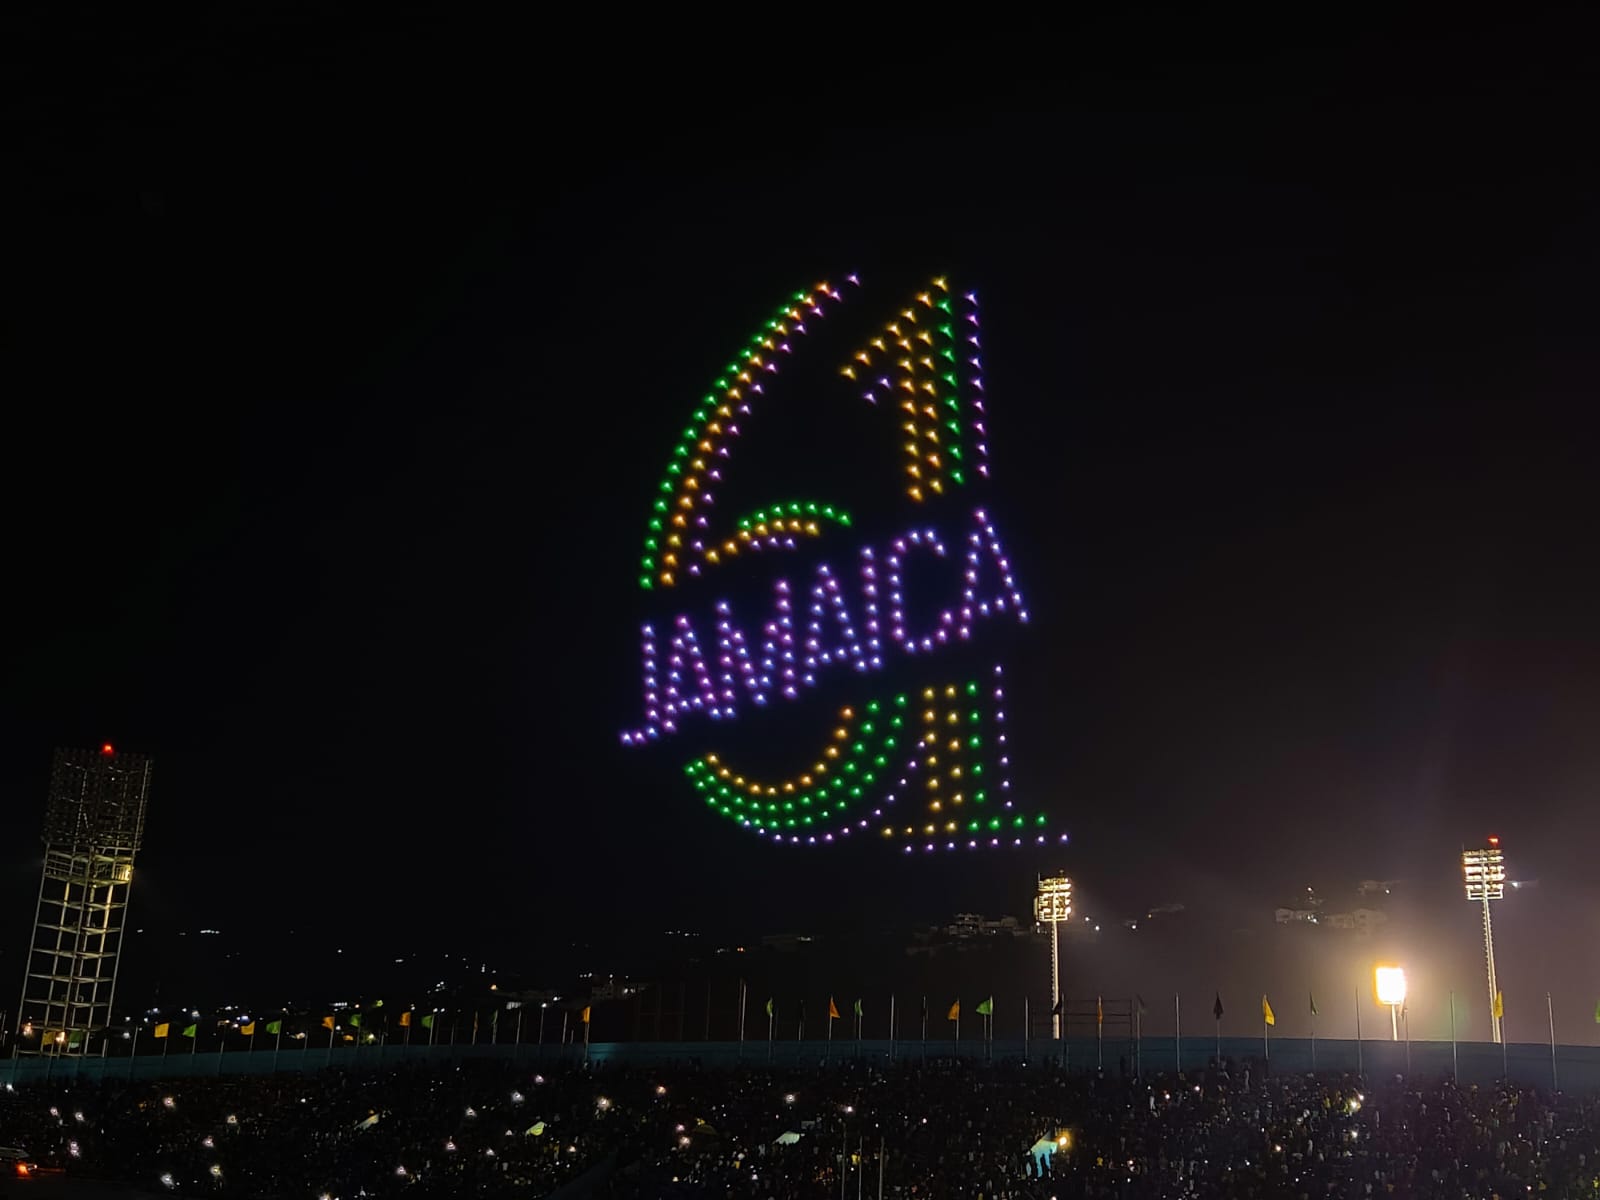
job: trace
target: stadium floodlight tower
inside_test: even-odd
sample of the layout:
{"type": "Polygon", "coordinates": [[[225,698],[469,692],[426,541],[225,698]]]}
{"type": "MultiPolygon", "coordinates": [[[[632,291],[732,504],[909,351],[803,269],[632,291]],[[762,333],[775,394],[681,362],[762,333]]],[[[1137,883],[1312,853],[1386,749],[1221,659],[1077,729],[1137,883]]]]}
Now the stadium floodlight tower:
{"type": "Polygon", "coordinates": [[[45,850],[35,925],[26,966],[17,1024],[19,1054],[87,1055],[91,1037],[109,1026],[135,855],[142,841],[151,763],[146,756],[117,752],[111,744],[92,749],[59,749],[54,756],[42,838],[45,850]]]}
{"type": "Polygon", "coordinates": [[[1463,850],[1462,859],[1466,899],[1482,904],[1482,920],[1493,1043],[1502,1043],[1502,1023],[1497,1003],[1498,991],[1491,914],[1491,901],[1503,899],[1505,878],[1500,839],[1496,836],[1490,836],[1484,849],[1463,850]]]}
{"type": "Polygon", "coordinates": [[[1051,877],[1039,877],[1035,904],[1035,916],[1037,921],[1051,925],[1050,959],[1053,1036],[1060,1039],[1062,1030],[1060,979],[1060,955],[1059,930],[1061,925],[1070,920],[1072,912],[1072,883],[1065,874],[1051,877]]]}

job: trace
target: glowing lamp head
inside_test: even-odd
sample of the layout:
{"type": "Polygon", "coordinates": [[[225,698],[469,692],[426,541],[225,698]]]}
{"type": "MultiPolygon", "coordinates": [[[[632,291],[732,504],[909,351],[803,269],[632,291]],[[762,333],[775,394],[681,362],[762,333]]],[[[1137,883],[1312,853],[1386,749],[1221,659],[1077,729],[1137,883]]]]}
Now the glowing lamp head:
{"type": "Polygon", "coordinates": [[[1499,847],[1500,839],[1496,834],[1488,837],[1487,841],[1489,846],[1494,847],[1499,847]]]}
{"type": "Polygon", "coordinates": [[[108,742],[103,744],[100,748],[101,755],[108,757],[113,756],[115,752],[112,744],[108,742]]]}
{"type": "Polygon", "coordinates": [[[1388,1006],[1398,1006],[1405,1002],[1407,995],[1407,981],[1404,968],[1399,966],[1378,966],[1374,973],[1375,987],[1378,1003],[1388,1006]]]}

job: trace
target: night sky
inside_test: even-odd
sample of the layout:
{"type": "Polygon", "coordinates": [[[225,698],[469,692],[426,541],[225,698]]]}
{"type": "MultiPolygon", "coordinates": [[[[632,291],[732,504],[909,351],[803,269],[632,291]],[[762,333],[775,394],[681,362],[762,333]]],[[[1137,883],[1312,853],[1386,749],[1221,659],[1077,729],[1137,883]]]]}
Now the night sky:
{"type": "MultiPolygon", "coordinates": [[[[111,742],[156,758],[133,924],[166,931],[221,928],[302,981],[334,946],[482,955],[533,974],[587,944],[599,964],[624,963],[632,929],[698,928],[713,938],[1025,909],[1035,871],[1065,865],[1094,909],[1115,916],[1182,900],[1217,947],[1216,969],[1178,982],[1256,992],[1260,951],[1229,936],[1310,884],[1341,897],[1358,878],[1402,879],[1412,915],[1389,949],[1476,988],[1476,921],[1458,894],[1460,845],[1502,834],[1513,876],[1541,882],[1506,908],[1508,958],[1525,992],[1553,988],[1581,1038],[1600,985],[1594,846],[1600,838],[1600,572],[1594,548],[1600,187],[1576,85],[1558,67],[1436,39],[1342,60],[1283,55],[1251,75],[1171,50],[1106,59],[1081,44],[1008,88],[931,87],[909,60],[859,80],[844,70],[787,85],[746,58],[732,77],[616,55],[582,69],[556,43],[467,31],[260,19],[212,29],[103,33],[59,60],[24,56],[10,113],[3,338],[7,647],[0,670],[0,790],[5,806],[0,982],[17,974],[38,872],[37,826],[53,746],[111,742]],[[1074,840],[1066,853],[998,852],[907,862],[880,849],[777,851],[701,813],[668,759],[628,756],[616,735],[638,712],[636,554],[652,489],[684,417],[735,347],[786,292],[854,269],[867,278],[951,271],[983,295],[996,510],[1034,619],[1010,659],[1016,791],[1058,814],[1074,840]]],[[[981,42],[987,72],[1003,70],[1007,42],[981,42]]],[[[818,494],[846,468],[817,460],[818,494]]]]}

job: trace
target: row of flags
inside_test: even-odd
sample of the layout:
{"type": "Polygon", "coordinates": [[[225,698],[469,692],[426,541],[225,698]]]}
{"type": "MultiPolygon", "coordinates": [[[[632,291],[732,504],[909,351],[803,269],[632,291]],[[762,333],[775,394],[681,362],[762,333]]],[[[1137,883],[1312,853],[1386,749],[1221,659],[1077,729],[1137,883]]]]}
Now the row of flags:
{"type": "MultiPolygon", "coordinates": [[[[1276,1027],[1276,1015],[1267,995],[1262,993],[1260,1004],[1263,1023],[1268,1026],[1276,1027]]],[[[1493,997],[1492,1010],[1495,1019],[1504,1019],[1504,993],[1498,990],[1493,997]]],[[[993,996],[977,1004],[975,1012],[980,1015],[989,1016],[993,1014],[993,996]]],[[[1218,1021],[1222,1020],[1225,1010],[1219,992],[1214,995],[1213,1016],[1218,1021]]],[[[948,1009],[946,1019],[952,1021],[960,1020],[961,1004],[958,998],[948,1009]]],[[[1308,993],[1308,1010],[1312,1018],[1320,1015],[1314,993],[1308,993]]],[[[828,1001],[828,1019],[840,1019],[841,1015],[831,995],[828,1001]]],[[[1096,997],[1096,1017],[1098,1025],[1104,1023],[1103,997],[1096,997]]],[[[858,998],[853,1003],[852,1010],[855,1017],[864,1017],[863,1001],[858,998]]],[[[1137,1013],[1141,1016],[1148,1012],[1148,1006],[1141,996],[1136,996],[1137,1013]]],[[[775,1001],[770,997],[766,1002],[765,1011],[769,1018],[776,1017],[775,1001]]],[[[1062,1016],[1064,999],[1058,999],[1050,1011],[1051,1016],[1062,1016]]],[[[922,999],[921,1015],[924,1020],[929,1016],[926,997],[922,999]]],[[[799,1019],[803,1020],[805,1015],[805,1003],[802,999],[798,1006],[799,1019]]],[[[1596,1023],[1600,1025],[1600,1002],[1597,1002],[1594,1017],[1596,1023]]]]}
{"type": "MultiPolygon", "coordinates": [[[[992,995],[978,1004],[975,1011],[980,1015],[992,1016],[994,1003],[992,995]]],[[[843,1019],[834,998],[829,996],[827,1016],[830,1020],[843,1019]]],[[[946,1019],[953,1021],[960,1019],[961,1007],[959,998],[949,1008],[946,1019]]],[[[769,997],[765,1003],[764,1010],[767,1016],[776,1019],[775,999],[769,997]]],[[[857,1019],[865,1016],[862,1000],[858,998],[853,1002],[852,1013],[857,1019]]],[[[805,1015],[805,1000],[798,1002],[798,1018],[803,1020],[805,1015]]],[[[928,1015],[927,999],[922,999],[922,1016],[925,1020],[928,1015]]],[[[585,1018],[587,1020],[587,1008],[585,1018]]]]}
{"type": "MultiPolygon", "coordinates": [[[[282,1035],[284,1022],[281,1018],[262,1024],[262,1030],[269,1036],[282,1035]]],[[[353,1012],[346,1016],[346,1022],[351,1028],[364,1029],[366,1014],[353,1012]]],[[[416,1023],[423,1029],[432,1031],[435,1027],[436,1013],[422,1014],[416,1023]]],[[[171,1022],[163,1022],[154,1027],[153,1036],[158,1039],[171,1037],[171,1022]]],[[[396,1027],[410,1029],[413,1025],[413,1013],[408,1010],[400,1012],[396,1027]]],[[[251,1037],[256,1036],[258,1023],[254,1020],[236,1027],[241,1035],[251,1037]]],[[[337,1020],[334,1013],[322,1016],[318,1026],[331,1031],[336,1030],[337,1020]]],[[[198,1037],[198,1022],[187,1025],[182,1029],[179,1036],[193,1038],[198,1037]]],[[[581,1011],[580,1020],[582,1024],[589,1025],[591,1018],[591,1007],[586,1005],[581,1011]]],[[[498,1009],[492,1021],[493,1025],[498,1026],[498,1009]]],[[[474,1029],[478,1024],[478,1017],[474,1013],[474,1029]]],[[[373,1007],[382,1007],[381,1001],[373,1007]]]]}
{"type": "MultiPolygon", "coordinates": [[[[1276,1018],[1267,995],[1263,994],[1261,998],[1261,1008],[1263,1023],[1268,1026],[1275,1026],[1276,1018]]],[[[1492,1003],[1492,1016],[1498,1020],[1504,1018],[1504,1001],[1503,992],[1496,990],[1492,1003]]],[[[1224,1012],[1220,993],[1216,993],[1213,1011],[1216,1019],[1220,1021],[1224,1012]]],[[[1320,1014],[1313,993],[1309,993],[1308,998],[1309,1014],[1314,1017],[1320,1014]]],[[[1600,1025],[1600,1002],[1596,1002],[1595,1021],[1600,1025]]],[[[1140,1000],[1140,1012],[1145,1011],[1142,1000],[1140,1000]]]]}

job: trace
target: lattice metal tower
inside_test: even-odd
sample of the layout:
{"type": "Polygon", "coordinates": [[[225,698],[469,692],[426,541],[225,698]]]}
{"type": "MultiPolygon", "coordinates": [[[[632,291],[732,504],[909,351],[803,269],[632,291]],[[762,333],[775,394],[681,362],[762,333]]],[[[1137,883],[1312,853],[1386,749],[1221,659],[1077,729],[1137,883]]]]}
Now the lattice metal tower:
{"type": "Polygon", "coordinates": [[[142,841],[151,763],[146,756],[116,752],[108,743],[96,749],[60,749],[55,752],[42,837],[45,853],[35,924],[18,1013],[19,1054],[87,1055],[92,1037],[103,1034],[110,1022],[134,859],[142,841]]]}

